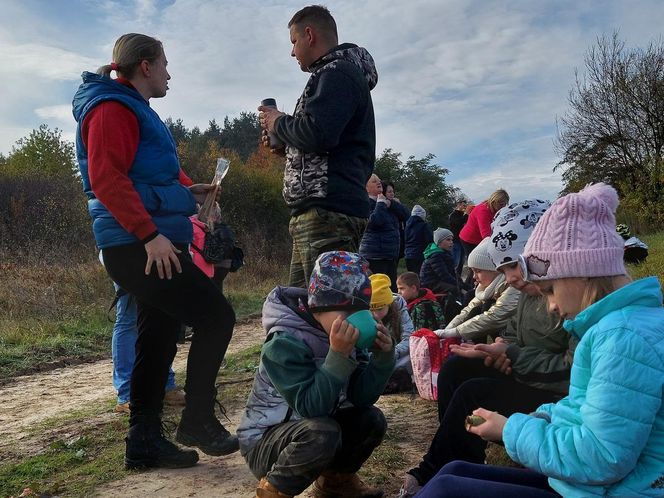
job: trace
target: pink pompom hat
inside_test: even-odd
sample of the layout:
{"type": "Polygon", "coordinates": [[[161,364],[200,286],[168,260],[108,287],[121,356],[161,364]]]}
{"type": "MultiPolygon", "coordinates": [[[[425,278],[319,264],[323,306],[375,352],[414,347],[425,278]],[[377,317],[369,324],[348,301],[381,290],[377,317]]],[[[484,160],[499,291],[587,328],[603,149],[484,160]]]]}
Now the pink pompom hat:
{"type": "Polygon", "coordinates": [[[614,188],[603,183],[589,185],[579,192],[566,195],[556,200],[541,218],[527,242],[523,255],[528,269],[528,279],[532,281],[574,277],[598,277],[622,275],[626,274],[623,258],[624,252],[624,242],[616,231],[615,212],[619,202],[617,193],[614,188]]]}

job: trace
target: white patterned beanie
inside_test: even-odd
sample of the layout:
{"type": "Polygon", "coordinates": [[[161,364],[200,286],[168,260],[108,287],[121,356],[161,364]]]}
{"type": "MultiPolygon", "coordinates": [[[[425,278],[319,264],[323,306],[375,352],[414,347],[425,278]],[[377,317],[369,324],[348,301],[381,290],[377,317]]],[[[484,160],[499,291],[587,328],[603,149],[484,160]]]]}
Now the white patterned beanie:
{"type": "Polygon", "coordinates": [[[541,217],[552,204],[547,200],[533,199],[510,204],[497,212],[492,223],[492,232],[490,236],[489,256],[495,265],[496,269],[518,261],[518,256],[523,253],[527,241],[541,217]]]}

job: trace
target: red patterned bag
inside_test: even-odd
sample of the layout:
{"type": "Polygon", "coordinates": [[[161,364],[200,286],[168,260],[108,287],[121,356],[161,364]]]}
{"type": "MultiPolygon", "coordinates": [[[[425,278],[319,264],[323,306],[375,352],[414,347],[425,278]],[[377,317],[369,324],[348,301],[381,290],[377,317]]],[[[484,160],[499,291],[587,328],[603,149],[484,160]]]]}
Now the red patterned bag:
{"type": "Polygon", "coordinates": [[[420,396],[425,399],[432,400],[437,400],[438,396],[437,389],[437,383],[438,375],[442,366],[451,354],[449,345],[461,343],[460,339],[456,338],[441,339],[430,329],[423,328],[414,332],[410,337],[410,355],[413,371],[413,377],[420,396]]]}

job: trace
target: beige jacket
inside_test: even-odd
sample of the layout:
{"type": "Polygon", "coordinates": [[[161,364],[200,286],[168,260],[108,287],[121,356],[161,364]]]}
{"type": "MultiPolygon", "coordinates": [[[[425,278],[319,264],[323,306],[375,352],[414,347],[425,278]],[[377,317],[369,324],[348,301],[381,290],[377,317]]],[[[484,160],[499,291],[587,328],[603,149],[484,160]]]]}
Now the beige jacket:
{"type": "Polygon", "coordinates": [[[494,338],[506,329],[508,323],[516,311],[520,295],[519,291],[509,286],[505,281],[504,275],[500,274],[492,283],[493,292],[476,291],[476,297],[445,327],[449,329],[455,327],[463,339],[478,342],[485,342],[488,335],[494,338]],[[487,310],[480,312],[484,304],[491,299],[495,299],[495,303],[487,310]]]}

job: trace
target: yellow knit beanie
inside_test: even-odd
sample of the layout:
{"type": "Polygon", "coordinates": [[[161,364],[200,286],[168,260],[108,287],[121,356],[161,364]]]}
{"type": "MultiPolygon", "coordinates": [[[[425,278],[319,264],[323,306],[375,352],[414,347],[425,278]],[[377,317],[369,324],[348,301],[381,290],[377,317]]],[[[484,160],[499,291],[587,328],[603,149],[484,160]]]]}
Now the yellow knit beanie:
{"type": "Polygon", "coordinates": [[[371,274],[369,278],[371,282],[372,292],[370,306],[371,311],[381,308],[386,305],[389,305],[395,300],[390,287],[391,283],[390,279],[386,274],[371,274]]]}

